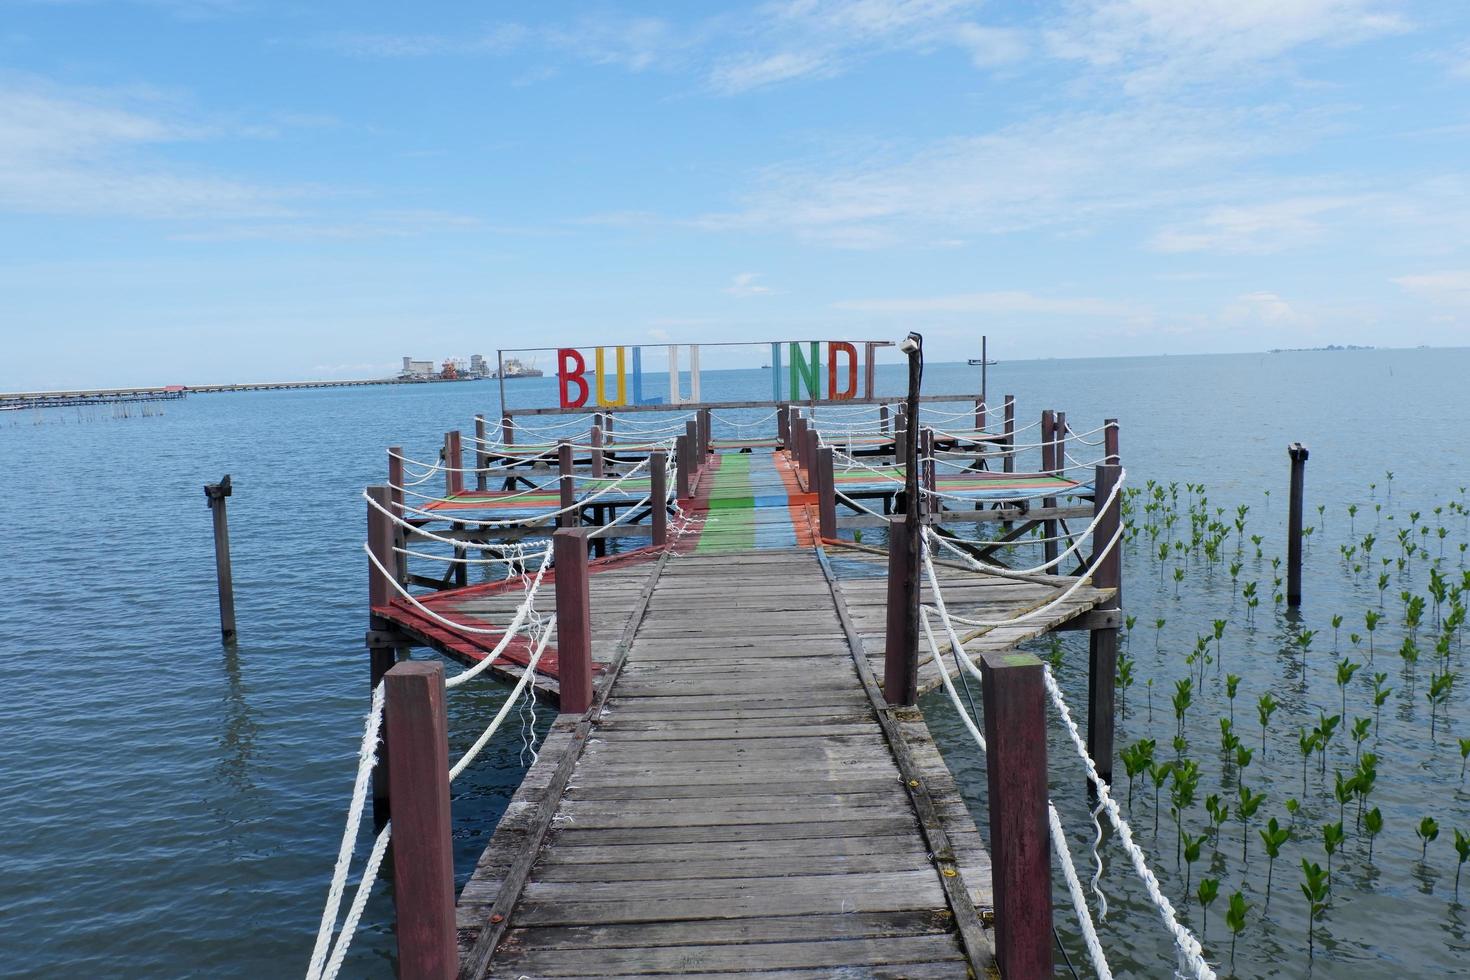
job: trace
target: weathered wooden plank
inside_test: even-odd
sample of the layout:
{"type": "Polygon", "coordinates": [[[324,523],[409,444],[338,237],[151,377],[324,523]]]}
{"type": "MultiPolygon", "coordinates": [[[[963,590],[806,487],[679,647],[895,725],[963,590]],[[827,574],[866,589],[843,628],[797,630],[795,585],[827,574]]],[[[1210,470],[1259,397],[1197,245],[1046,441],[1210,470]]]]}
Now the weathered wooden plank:
{"type": "Polygon", "coordinates": [[[630,947],[683,946],[696,938],[704,944],[796,941],[819,938],[836,939],[921,935],[947,931],[953,926],[947,907],[912,911],[785,917],[759,917],[725,920],[707,920],[694,923],[660,922],[512,929],[506,934],[505,947],[523,950],[548,949],[613,949],[630,947]]]}

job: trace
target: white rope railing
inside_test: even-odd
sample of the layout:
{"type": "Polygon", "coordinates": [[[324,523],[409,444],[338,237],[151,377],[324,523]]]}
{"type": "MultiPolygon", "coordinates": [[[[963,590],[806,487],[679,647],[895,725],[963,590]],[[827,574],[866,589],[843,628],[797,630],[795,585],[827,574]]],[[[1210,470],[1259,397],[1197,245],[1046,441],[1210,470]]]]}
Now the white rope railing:
{"type": "MultiPolygon", "coordinates": [[[[1091,572],[1085,575],[1079,576],[1061,593],[1041,606],[1028,610],[1008,619],[994,620],[975,619],[954,615],[953,619],[961,624],[972,627],[993,628],[1009,626],[1035,618],[1049,612],[1069,599],[1080,587],[1091,582],[1091,572]]],[[[1107,544],[1096,556],[1096,561],[1100,561],[1108,555],[1121,539],[1124,528],[1120,525],[1107,544]]],[[[1004,574],[998,571],[991,574],[1004,574]]],[[[1024,573],[1011,572],[1012,575],[1024,573]]],[[[925,558],[929,552],[925,549],[925,558]]]]}
{"type": "Polygon", "coordinates": [[[480,528],[505,527],[538,524],[567,513],[572,513],[614,491],[626,480],[634,476],[647,467],[649,460],[645,458],[613,482],[576,501],[569,506],[541,512],[524,518],[487,519],[466,517],[457,512],[431,511],[402,504],[403,510],[429,519],[475,525],[480,528]]]}

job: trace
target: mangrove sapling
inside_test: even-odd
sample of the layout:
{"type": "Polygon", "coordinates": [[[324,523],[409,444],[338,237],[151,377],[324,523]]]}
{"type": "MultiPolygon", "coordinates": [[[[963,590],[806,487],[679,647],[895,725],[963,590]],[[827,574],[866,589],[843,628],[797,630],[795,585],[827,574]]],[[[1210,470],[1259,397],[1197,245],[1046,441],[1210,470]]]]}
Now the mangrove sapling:
{"type": "Polygon", "coordinates": [[[1254,815],[1266,798],[1265,792],[1256,793],[1251,791],[1243,783],[1238,789],[1238,800],[1236,806],[1236,814],[1243,824],[1242,845],[1242,861],[1248,863],[1248,837],[1249,819],[1254,815]]]}
{"type": "Polygon", "coordinates": [[[1231,970],[1234,971],[1236,941],[1245,928],[1247,911],[1249,907],[1241,891],[1236,891],[1230,896],[1226,914],[1227,925],[1231,932],[1231,970]]]}
{"type": "Polygon", "coordinates": [[[1470,857],[1470,835],[1456,828],[1454,832],[1454,844],[1457,854],[1457,865],[1454,890],[1455,901],[1458,901],[1459,882],[1463,866],[1470,857]]]}
{"type": "Polygon", "coordinates": [[[1355,751],[1355,765],[1357,765],[1361,757],[1361,745],[1369,736],[1373,723],[1373,719],[1365,716],[1355,719],[1349,733],[1354,741],[1355,751]]]}
{"type": "Polygon", "coordinates": [[[1192,679],[1186,678],[1175,681],[1176,692],[1172,697],[1172,702],[1176,718],[1178,735],[1182,736],[1184,731],[1186,712],[1192,701],[1192,691],[1193,683],[1192,679]]]}
{"type": "Polygon", "coordinates": [[[1331,870],[1332,856],[1341,846],[1345,838],[1342,822],[1322,825],[1323,846],[1327,856],[1327,872],[1329,891],[1331,888],[1331,870]]]}
{"type": "Polygon", "coordinates": [[[1364,753],[1362,757],[1356,773],[1352,780],[1353,786],[1353,791],[1357,797],[1357,812],[1355,820],[1357,826],[1361,826],[1363,814],[1363,809],[1376,783],[1377,772],[1376,768],[1377,756],[1372,753],[1364,753]]]}
{"type": "Polygon", "coordinates": [[[1378,737],[1379,722],[1381,715],[1381,708],[1388,699],[1392,692],[1393,688],[1383,686],[1388,677],[1387,673],[1375,673],[1373,678],[1374,682],[1374,705],[1375,709],[1374,720],[1374,737],[1378,737]]]}
{"type": "Polygon", "coordinates": [[[1430,703],[1431,715],[1431,740],[1435,734],[1435,720],[1438,710],[1444,706],[1451,694],[1456,674],[1447,672],[1431,676],[1429,689],[1426,693],[1426,697],[1430,703]]]}
{"type": "Polygon", "coordinates": [[[1207,839],[1207,834],[1194,835],[1183,833],[1183,854],[1186,865],[1186,881],[1185,890],[1187,895],[1192,877],[1192,865],[1200,856],[1203,842],[1207,839]]]}
{"type": "Polygon", "coordinates": [[[1367,859],[1371,864],[1374,842],[1376,837],[1382,830],[1384,826],[1384,819],[1379,808],[1375,807],[1363,815],[1363,828],[1368,836],[1368,854],[1367,859]]]}
{"type": "Polygon", "coordinates": [[[1136,681],[1133,672],[1134,660],[1125,652],[1119,654],[1115,684],[1119,691],[1119,709],[1121,717],[1126,720],[1127,716],[1127,704],[1126,697],[1128,688],[1136,681]]]}
{"type": "Polygon", "coordinates": [[[1233,705],[1241,679],[1240,675],[1226,674],[1226,688],[1230,721],[1233,725],[1233,705]]]}
{"type": "Polygon", "coordinates": [[[1315,924],[1325,910],[1328,887],[1325,873],[1320,866],[1303,858],[1301,864],[1304,880],[1301,884],[1301,889],[1309,904],[1309,959],[1314,959],[1314,934],[1315,924]]]}
{"type": "Polygon", "coordinates": [[[1212,621],[1213,633],[1213,638],[1216,643],[1216,657],[1222,664],[1223,662],[1221,646],[1223,637],[1227,624],[1227,620],[1223,619],[1217,619],[1212,621]]]}
{"type": "Polygon", "coordinates": [[[1339,804],[1339,824],[1344,819],[1345,807],[1354,797],[1357,785],[1356,776],[1344,778],[1341,770],[1335,770],[1334,796],[1339,804]]]}
{"type": "Polygon", "coordinates": [[[1290,829],[1281,827],[1276,817],[1271,817],[1266,827],[1259,832],[1268,855],[1268,876],[1266,887],[1265,909],[1269,909],[1274,863],[1280,853],[1281,847],[1290,839],[1290,829]]]}
{"type": "Polygon", "coordinates": [[[1285,808],[1290,818],[1290,826],[1293,830],[1296,818],[1300,808],[1300,802],[1294,798],[1288,798],[1285,804],[1285,808]]]}
{"type": "Polygon", "coordinates": [[[1271,717],[1279,705],[1268,691],[1259,697],[1257,702],[1258,716],[1261,728],[1261,748],[1264,758],[1266,751],[1267,728],[1271,717]]]}
{"type": "Polygon", "coordinates": [[[1219,794],[1210,794],[1206,799],[1204,805],[1209,818],[1209,828],[1212,834],[1214,851],[1218,852],[1220,830],[1229,815],[1229,805],[1223,801],[1219,794]]]}
{"type": "Polygon", "coordinates": [[[1149,725],[1153,725],[1152,700],[1152,688],[1154,682],[1152,676],[1145,681],[1148,718],[1149,725]]]}
{"type": "Polygon", "coordinates": [[[1156,743],[1154,739],[1144,739],[1124,748],[1120,753],[1120,757],[1124,764],[1129,782],[1128,797],[1128,807],[1131,814],[1131,797],[1135,778],[1147,770],[1152,763],[1156,743]]]}
{"type": "Polygon", "coordinates": [[[1427,859],[1427,845],[1439,836],[1439,827],[1437,822],[1434,818],[1427,816],[1422,818],[1416,829],[1416,835],[1421,839],[1421,863],[1425,863],[1427,859]]]}
{"type": "Polygon", "coordinates": [[[1176,868],[1179,861],[1183,846],[1182,819],[1185,811],[1193,804],[1199,780],[1199,765],[1196,761],[1184,759],[1174,765],[1171,792],[1171,813],[1176,823],[1176,868]]]}
{"type": "Polygon", "coordinates": [[[1299,727],[1299,749],[1302,756],[1302,794],[1304,798],[1307,794],[1307,769],[1312,752],[1317,749],[1320,739],[1320,733],[1315,730],[1309,734],[1304,727],[1299,727]]]}
{"type": "Polygon", "coordinates": [[[1162,786],[1168,779],[1173,769],[1173,762],[1167,761],[1159,763],[1151,764],[1148,771],[1155,789],[1154,810],[1154,822],[1153,833],[1156,838],[1158,832],[1159,800],[1162,786]]]}
{"type": "Polygon", "coordinates": [[[1250,764],[1253,756],[1254,750],[1244,745],[1237,742],[1235,747],[1234,760],[1238,773],[1238,778],[1243,778],[1244,771],[1250,764]]]}
{"type": "Polygon", "coordinates": [[[1221,752],[1228,756],[1240,743],[1240,739],[1233,734],[1233,723],[1230,718],[1221,717],[1219,721],[1221,733],[1221,752]]]}
{"type": "Polygon", "coordinates": [[[1381,613],[1370,609],[1365,612],[1365,624],[1368,634],[1370,654],[1370,660],[1372,659],[1374,648],[1374,635],[1377,626],[1382,617],[1381,613]]]}
{"type": "Polygon", "coordinates": [[[1218,896],[1219,880],[1211,878],[1202,878],[1197,890],[1197,897],[1200,903],[1202,915],[1201,939],[1207,938],[1208,922],[1208,908],[1218,896]]]}
{"type": "Polygon", "coordinates": [[[1338,652],[1339,640],[1339,629],[1343,621],[1343,616],[1340,614],[1334,614],[1331,619],[1334,636],[1333,643],[1334,652],[1338,652]]]}
{"type": "Polygon", "coordinates": [[[1341,719],[1342,715],[1327,716],[1319,710],[1319,724],[1316,729],[1319,741],[1319,772],[1325,776],[1326,762],[1331,741],[1341,719]]]}
{"type": "Polygon", "coordinates": [[[1346,686],[1351,682],[1352,678],[1362,665],[1354,662],[1349,659],[1345,658],[1337,663],[1336,680],[1340,690],[1342,715],[1346,714],[1345,696],[1346,686]]]}
{"type": "Polygon", "coordinates": [[[1459,749],[1462,759],[1462,766],[1460,776],[1461,783],[1463,783],[1465,778],[1467,761],[1470,761],[1470,738],[1463,738],[1458,738],[1459,749]]]}
{"type": "Polygon", "coordinates": [[[1174,597],[1177,601],[1180,597],[1180,585],[1185,577],[1185,571],[1183,567],[1176,567],[1173,572],[1173,579],[1175,587],[1174,593],[1174,597]]]}
{"type": "Polygon", "coordinates": [[[1309,652],[1315,633],[1313,630],[1302,630],[1296,635],[1295,640],[1297,644],[1301,649],[1304,659],[1309,652]]]}
{"type": "Polygon", "coordinates": [[[1160,646],[1161,632],[1166,623],[1166,618],[1160,617],[1155,619],[1154,623],[1156,632],[1155,641],[1156,654],[1160,651],[1160,646]]]}

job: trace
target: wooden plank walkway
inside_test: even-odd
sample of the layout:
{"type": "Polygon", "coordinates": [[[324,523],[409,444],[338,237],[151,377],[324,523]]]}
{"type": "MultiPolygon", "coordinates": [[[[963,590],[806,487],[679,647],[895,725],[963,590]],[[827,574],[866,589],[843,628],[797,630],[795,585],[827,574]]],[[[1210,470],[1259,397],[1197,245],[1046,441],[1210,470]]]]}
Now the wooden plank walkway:
{"type": "Polygon", "coordinates": [[[669,557],[623,635],[630,640],[621,669],[605,686],[593,721],[560,718],[460,898],[460,939],[465,955],[494,953],[478,976],[961,976],[990,962],[990,941],[980,924],[991,903],[989,863],[972,820],[916,711],[878,712],[876,685],[852,646],[862,642],[846,620],[841,591],[823,572],[823,556],[811,548],[669,557]]]}

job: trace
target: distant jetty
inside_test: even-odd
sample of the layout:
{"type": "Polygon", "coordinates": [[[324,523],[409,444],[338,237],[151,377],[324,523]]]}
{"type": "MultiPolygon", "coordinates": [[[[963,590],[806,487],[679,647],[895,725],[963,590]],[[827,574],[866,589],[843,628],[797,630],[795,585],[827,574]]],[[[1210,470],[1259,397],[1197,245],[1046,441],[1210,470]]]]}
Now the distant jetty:
{"type": "Polygon", "coordinates": [[[1374,350],[1375,348],[1371,346],[1347,345],[1339,345],[1333,344],[1325,346],[1308,348],[1284,348],[1270,349],[1268,353],[1301,352],[1346,351],[1357,351],[1374,350]]]}
{"type": "Polygon", "coordinates": [[[0,393],[0,411],[156,401],[181,399],[191,393],[214,393],[271,390],[348,387],[378,385],[420,384],[480,380],[476,377],[448,378],[432,377],[428,378],[385,378],[381,379],[263,382],[207,385],[189,385],[0,393]]]}

